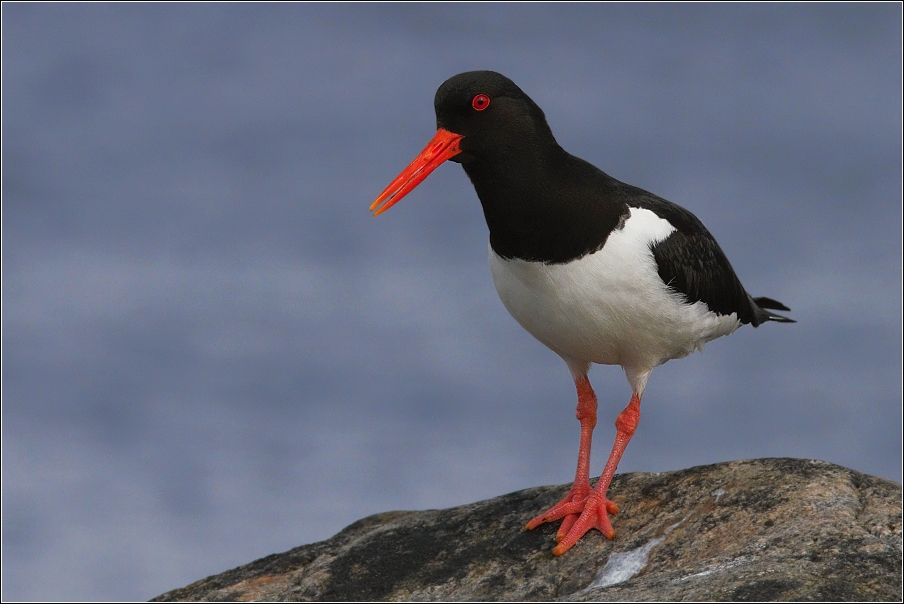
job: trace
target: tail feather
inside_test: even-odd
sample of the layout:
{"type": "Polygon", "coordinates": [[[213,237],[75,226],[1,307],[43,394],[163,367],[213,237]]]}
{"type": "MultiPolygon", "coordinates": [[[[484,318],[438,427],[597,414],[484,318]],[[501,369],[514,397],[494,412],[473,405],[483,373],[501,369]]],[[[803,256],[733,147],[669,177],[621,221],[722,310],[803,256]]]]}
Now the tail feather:
{"type": "Polygon", "coordinates": [[[789,311],[792,310],[780,302],[770,298],[766,297],[758,297],[753,299],[754,303],[761,308],[775,310],[789,311]]]}
{"type": "Polygon", "coordinates": [[[776,300],[766,297],[751,298],[756,307],[756,313],[758,321],[757,324],[767,321],[772,321],[786,323],[795,323],[796,321],[787,317],[770,312],[768,310],[776,310],[789,311],[791,309],[776,300]]]}

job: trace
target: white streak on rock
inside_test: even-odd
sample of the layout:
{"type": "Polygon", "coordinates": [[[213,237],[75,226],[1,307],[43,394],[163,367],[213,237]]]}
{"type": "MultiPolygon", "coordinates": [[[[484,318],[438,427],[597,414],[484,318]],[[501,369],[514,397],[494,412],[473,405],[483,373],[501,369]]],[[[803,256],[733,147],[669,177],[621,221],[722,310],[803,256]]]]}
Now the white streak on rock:
{"type": "Polygon", "coordinates": [[[650,550],[664,540],[665,535],[652,539],[640,547],[627,552],[619,552],[611,554],[605,565],[599,572],[594,580],[586,589],[615,585],[628,580],[640,572],[646,566],[650,550]]]}
{"type": "Polygon", "coordinates": [[[704,577],[714,573],[723,571],[742,565],[746,564],[753,559],[749,557],[743,557],[734,561],[709,568],[703,571],[699,572],[676,579],[675,581],[683,581],[695,578],[704,577]]]}
{"type": "Polygon", "coordinates": [[[584,589],[611,586],[628,580],[635,576],[646,566],[650,551],[665,539],[665,536],[688,519],[692,515],[691,511],[682,520],[666,528],[661,536],[652,539],[645,544],[633,550],[626,552],[617,552],[610,555],[604,567],[600,570],[592,583],[584,589]]]}

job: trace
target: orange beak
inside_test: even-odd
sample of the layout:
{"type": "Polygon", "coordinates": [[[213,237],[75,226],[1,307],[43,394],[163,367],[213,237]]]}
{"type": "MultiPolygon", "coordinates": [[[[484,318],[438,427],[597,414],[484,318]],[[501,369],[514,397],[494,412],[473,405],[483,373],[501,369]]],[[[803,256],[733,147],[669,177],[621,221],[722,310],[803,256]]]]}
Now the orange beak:
{"type": "Polygon", "coordinates": [[[445,161],[461,152],[459,144],[463,136],[440,128],[434,137],[425,148],[392,182],[376,199],[369,208],[376,216],[387,210],[401,199],[419,184],[434,170],[445,161]]]}

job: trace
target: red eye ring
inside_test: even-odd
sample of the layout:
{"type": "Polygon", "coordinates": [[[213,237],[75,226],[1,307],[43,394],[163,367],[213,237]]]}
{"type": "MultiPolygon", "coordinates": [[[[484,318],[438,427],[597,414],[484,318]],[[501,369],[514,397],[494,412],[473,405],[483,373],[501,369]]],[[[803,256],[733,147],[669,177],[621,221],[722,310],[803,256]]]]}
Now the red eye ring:
{"type": "Polygon", "coordinates": [[[486,109],[490,104],[490,99],[487,95],[483,94],[477,94],[472,100],[472,106],[474,110],[478,111],[482,111],[486,109]]]}

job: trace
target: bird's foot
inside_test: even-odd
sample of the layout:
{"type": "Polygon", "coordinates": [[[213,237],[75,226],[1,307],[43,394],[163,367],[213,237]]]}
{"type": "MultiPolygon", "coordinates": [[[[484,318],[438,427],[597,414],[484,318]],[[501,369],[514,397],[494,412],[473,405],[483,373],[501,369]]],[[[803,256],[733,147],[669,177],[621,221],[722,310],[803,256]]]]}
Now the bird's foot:
{"type": "Polygon", "coordinates": [[[617,514],[619,510],[616,504],[595,490],[591,490],[589,483],[580,485],[575,484],[564,499],[542,514],[532,519],[526,526],[529,531],[544,523],[564,519],[556,535],[557,546],[553,550],[554,555],[560,555],[569,549],[591,528],[596,528],[611,540],[615,535],[607,514],[617,514]]]}
{"type": "Polygon", "coordinates": [[[616,504],[594,489],[582,503],[581,511],[566,517],[556,535],[557,545],[552,551],[554,555],[558,556],[563,554],[575,544],[590,529],[595,528],[609,539],[615,538],[615,532],[609,520],[609,514],[617,514],[619,510],[616,504]]]}
{"type": "MultiPolygon", "coordinates": [[[[525,529],[532,530],[545,523],[554,521],[563,518],[575,517],[568,525],[571,526],[583,509],[584,503],[591,492],[591,488],[589,482],[576,482],[565,497],[550,509],[529,521],[525,529]]],[[[561,540],[559,533],[556,534],[557,542],[561,540]]]]}

